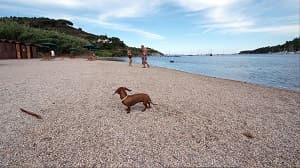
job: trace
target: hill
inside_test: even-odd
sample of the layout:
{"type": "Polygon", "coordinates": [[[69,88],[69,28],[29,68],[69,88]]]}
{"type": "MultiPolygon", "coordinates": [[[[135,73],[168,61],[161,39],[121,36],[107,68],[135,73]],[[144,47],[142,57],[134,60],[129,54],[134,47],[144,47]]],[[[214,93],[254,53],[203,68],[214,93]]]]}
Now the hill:
{"type": "Polygon", "coordinates": [[[253,50],[240,51],[239,55],[240,54],[259,54],[270,53],[287,52],[295,52],[300,51],[300,40],[299,38],[300,37],[296,38],[291,41],[286,41],[284,44],[280,45],[264,47],[253,50]]]}
{"type": "MultiPolygon", "coordinates": [[[[126,55],[126,51],[127,45],[117,37],[109,37],[105,35],[97,35],[83,31],[81,28],[74,28],[72,22],[64,19],[51,19],[42,17],[38,18],[18,17],[0,17],[0,39],[5,39],[14,40],[22,42],[31,43],[42,46],[43,43],[52,43],[56,44],[55,50],[60,54],[66,54],[72,51],[81,54],[89,51],[83,46],[91,46],[92,48],[98,56],[122,56],[126,55]]],[[[140,54],[140,49],[138,48],[132,47],[133,55],[135,56],[140,54]]],[[[149,54],[152,55],[159,54],[163,54],[155,49],[149,49],[149,54]]],[[[44,52],[48,52],[49,49],[45,48],[40,51],[44,52]]]]}

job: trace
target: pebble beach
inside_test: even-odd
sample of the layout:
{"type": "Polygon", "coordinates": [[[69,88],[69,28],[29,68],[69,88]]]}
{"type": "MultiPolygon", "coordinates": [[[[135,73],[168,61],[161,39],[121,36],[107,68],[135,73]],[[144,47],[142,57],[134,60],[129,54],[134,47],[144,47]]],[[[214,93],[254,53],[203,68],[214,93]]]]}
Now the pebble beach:
{"type": "Polygon", "coordinates": [[[38,59],[24,60],[0,60],[0,167],[177,167],[300,167],[300,92],[260,86],[243,82],[215,78],[156,67],[144,68],[136,63],[130,68],[127,63],[110,61],[89,61],[82,59],[58,58],[50,61],[42,61],[38,59]],[[149,94],[153,102],[158,104],[143,112],[143,104],[137,104],[131,108],[131,113],[127,114],[126,109],[117,95],[112,95],[119,86],[125,86],[133,91],[128,94],[143,93],[149,94]],[[40,119],[22,112],[20,107],[40,115],[40,119]]]}

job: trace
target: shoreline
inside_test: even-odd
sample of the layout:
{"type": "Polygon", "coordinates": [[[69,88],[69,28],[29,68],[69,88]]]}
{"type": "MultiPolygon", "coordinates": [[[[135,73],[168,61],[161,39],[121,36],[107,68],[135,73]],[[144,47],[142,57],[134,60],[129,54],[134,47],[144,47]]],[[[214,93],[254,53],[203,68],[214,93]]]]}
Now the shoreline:
{"type": "MultiPolygon", "coordinates": [[[[245,83],[250,84],[261,87],[271,88],[276,89],[289,91],[296,92],[300,92],[300,88],[296,89],[291,89],[283,87],[268,86],[268,85],[253,83],[251,82],[238,80],[225,78],[221,77],[209,76],[204,74],[189,72],[177,69],[167,68],[169,67],[163,67],[152,65],[151,66],[151,67],[160,68],[164,69],[173,70],[190,74],[198,75],[208,77],[220,79],[233,81],[245,83]]],[[[96,60],[107,61],[122,62],[128,63],[124,59],[128,57],[120,57],[116,58],[112,57],[107,57],[102,59],[98,59],[96,60]]],[[[140,65],[138,64],[134,63],[137,65],[140,65]]]]}
{"type": "Polygon", "coordinates": [[[213,79],[226,80],[234,82],[242,83],[246,84],[253,85],[256,87],[259,87],[266,88],[279,90],[286,91],[294,93],[300,93],[300,90],[295,90],[284,88],[279,88],[271,86],[264,85],[260,84],[253,83],[245,81],[241,81],[237,80],[224,78],[220,77],[216,77],[210,76],[204,74],[200,74],[189,72],[184,71],[175,69],[168,68],[155,66],[150,66],[153,67],[158,68],[165,69],[173,71],[176,71],[189,74],[192,75],[198,75],[204,77],[212,78],[213,79]]]}
{"type": "Polygon", "coordinates": [[[298,146],[300,142],[300,137],[297,133],[300,129],[300,92],[266,87],[244,82],[212,77],[159,67],[153,67],[146,69],[137,64],[130,68],[126,62],[104,61],[88,61],[84,59],[72,59],[66,58],[62,60],[58,59],[53,61],[27,60],[0,60],[0,85],[0,102],[2,106],[0,122],[0,129],[5,131],[0,132],[0,166],[9,167],[72,167],[76,166],[97,167],[144,167],[148,166],[159,167],[209,166],[218,167],[222,166],[233,167],[291,167],[300,165],[298,146]],[[143,106],[139,104],[133,106],[130,114],[126,113],[125,107],[118,96],[111,95],[119,86],[125,86],[134,91],[128,93],[148,93],[156,105],[142,113],[143,106]],[[34,112],[43,118],[40,120],[21,112],[19,108],[34,112]]]}
{"type": "MultiPolygon", "coordinates": [[[[286,88],[282,88],[271,86],[260,84],[253,83],[246,81],[242,81],[238,80],[230,79],[219,77],[210,76],[203,74],[196,73],[175,69],[165,67],[161,67],[153,65],[150,67],[152,67],[169,70],[172,71],[176,71],[192,75],[196,75],[204,77],[206,77],[214,79],[227,80],[229,81],[243,83],[256,86],[257,87],[261,87],[265,88],[274,89],[291,92],[296,93],[300,93],[300,90],[294,90],[286,88]]],[[[119,58],[128,58],[126,57],[116,57],[118,58],[110,57],[103,57],[99,59],[96,60],[101,61],[105,61],[118,62],[127,64],[129,62],[127,62],[119,58]]],[[[75,59],[79,59],[86,60],[86,58],[83,58],[79,57],[77,58],[73,58],[70,60],[75,59]]],[[[58,58],[57,56],[56,60],[51,60],[54,61],[61,61],[59,56],[58,58]]],[[[32,59],[29,60],[38,60],[45,61],[38,58],[34,58],[32,59]]],[[[134,66],[138,66],[141,64],[132,63],[136,65],[134,66]]],[[[5,61],[5,59],[1,59],[3,60],[0,60],[0,64],[1,66],[1,61],[5,61]]],[[[12,60],[16,60],[14,59],[6,59],[7,61],[12,60]]],[[[64,57],[64,59],[69,59],[71,58],[64,57]]],[[[17,60],[15,61],[19,61],[21,60],[17,60]]],[[[25,58],[24,60],[26,60],[25,58]]]]}

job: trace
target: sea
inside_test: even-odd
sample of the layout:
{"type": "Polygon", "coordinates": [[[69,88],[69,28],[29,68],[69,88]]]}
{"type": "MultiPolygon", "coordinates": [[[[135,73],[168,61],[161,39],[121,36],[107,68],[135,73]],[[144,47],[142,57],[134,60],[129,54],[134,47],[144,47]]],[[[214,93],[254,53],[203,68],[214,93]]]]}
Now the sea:
{"type": "MultiPolygon", "coordinates": [[[[300,91],[300,54],[235,54],[233,55],[224,55],[202,56],[186,56],[182,55],[172,56],[149,56],[148,61],[151,66],[154,66],[172,69],[197,74],[221,78],[247,82],[259,85],[272,87],[291,90],[300,91]]],[[[132,61],[136,64],[141,64],[141,57],[134,57],[132,61]]],[[[118,61],[128,61],[128,57],[121,57],[118,61]]]]}

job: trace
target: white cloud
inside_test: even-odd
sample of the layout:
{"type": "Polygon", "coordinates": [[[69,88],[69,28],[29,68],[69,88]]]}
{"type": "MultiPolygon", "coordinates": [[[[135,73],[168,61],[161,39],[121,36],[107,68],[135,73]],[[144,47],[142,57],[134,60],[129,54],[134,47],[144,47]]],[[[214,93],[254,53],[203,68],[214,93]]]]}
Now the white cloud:
{"type": "Polygon", "coordinates": [[[28,6],[43,7],[57,6],[69,8],[77,8],[81,6],[85,2],[78,0],[62,0],[58,1],[42,0],[30,0],[30,2],[27,0],[3,0],[3,3],[7,2],[11,4],[15,4],[28,6]]]}
{"type": "Polygon", "coordinates": [[[237,29],[237,31],[242,32],[262,33],[266,33],[283,34],[298,34],[300,29],[300,27],[297,23],[296,25],[277,26],[271,26],[261,27],[247,28],[237,29]]]}
{"type": "MultiPolygon", "coordinates": [[[[195,20],[195,24],[199,27],[204,28],[204,32],[212,31],[216,30],[234,28],[243,28],[248,27],[255,24],[252,18],[246,16],[241,13],[241,0],[220,0],[216,1],[202,0],[174,0],[179,5],[185,9],[190,12],[199,12],[200,18],[195,20]]],[[[250,0],[243,0],[244,3],[250,0]]]]}
{"type": "Polygon", "coordinates": [[[135,0],[131,1],[118,1],[114,0],[107,3],[110,4],[103,7],[104,6],[100,6],[98,7],[102,9],[96,9],[98,10],[102,10],[97,13],[99,14],[101,19],[106,20],[110,20],[116,18],[129,18],[144,17],[148,15],[153,13],[160,4],[158,0],[154,0],[150,2],[145,0],[141,0],[139,1],[135,0]]]}
{"type": "Polygon", "coordinates": [[[52,1],[48,0],[30,0],[30,4],[27,0],[2,0],[5,5],[5,3],[18,6],[23,6],[34,9],[38,8],[39,9],[59,9],[63,13],[81,11],[85,12],[81,14],[92,14],[96,16],[101,15],[103,19],[124,18],[137,17],[142,17],[154,11],[156,7],[160,4],[160,0],[154,0],[150,1],[144,0],[132,0],[128,1],[116,0],[56,0],[52,1]],[[66,11],[61,10],[62,9],[66,9],[66,11]]]}
{"type": "MultiPolygon", "coordinates": [[[[128,1],[116,0],[62,0],[55,1],[43,0],[31,0],[29,4],[27,0],[3,0],[9,4],[18,4],[19,8],[30,10],[32,12],[38,10],[42,10],[42,15],[47,16],[51,16],[55,18],[62,18],[60,17],[71,19],[76,18],[82,21],[96,24],[106,28],[135,33],[147,38],[154,39],[164,39],[164,37],[160,35],[143,30],[128,25],[117,23],[116,19],[132,18],[139,17],[144,17],[149,14],[153,13],[156,9],[156,7],[160,4],[160,0],[154,0],[150,1],[144,0],[132,0],[128,1]],[[76,14],[77,12],[83,12],[80,18],[76,14]],[[83,17],[83,15],[90,16],[88,17],[83,17]]],[[[7,9],[10,5],[5,5],[7,9]]]]}
{"type": "Polygon", "coordinates": [[[240,29],[245,29],[250,27],[255,26],[255,19],[249,16],[244,15],[240,12],[237,10],[232,10],[232,7],[226,6],[228,7],[224,7],[220,8],[220,7],[213,8],[207,11],[207,13],[203,16],[207,19],[203,26],[201,27],[205,29],[204,32],[212,31],[231,32],[235,32],[240,29]]]}
{"type": "Polygon", "coordinates": [[[209,8],[222,7],[229,5],[233,3],[238,0],[172,0],[176,3],[186,9],[190,11],[197,11],[209,8]]]}
{"type": "MultiPolygon", "coordinates": [[[[272,10],[271,2],[265,1],[269,6],[260,6],[261,2],[257,1],[249,0],[221,0],[217,1],[201,0],[173,0],[188,12],[198,12],[198,20],[197,15],[193,14],[192,16],[195,20],[194,23],[198,28],[202,29],[202,32],[205,33],[215,31],[225,33],[267,33],[290,34],[299,34],[299,25],[294,23],[299,23],[299,14],[295,15],[285,16],[280,17],[276,16],[276,18],[264,16],[264,10],[272,10]],[[281,23],[276,21],[281,20],[281,23]]],[[[276,5],[281,4],[286,6],[285,1],[281,1],[276,5]]],[[[298,2],[299,5],[299,0],[288,0],[290,2],[298,2]]]]}
{"type": "Polygon", "coordinates": [[[100,26],[112,29],[119,30],[123,31],[136,33],[141,35],[142,36],[146,38],[160,40],[166,38],[162,36],[157,34],[145,31],[137,28],[133,28],[129,26],[122,24],[113,23],[104,21],[104,20],[99,19],[95,19],[84,17],[73,17],[73,19],[75,19],[90,23],[100,25],[100,26]]]}
{"type": "MultiPolygon", "coordinates": [[[[176,6],[188,12],[193,12],[189,19],[204,33],[216,31],[216,32],[235,33],[269,33],[296,33],[296,28],[295,24],[300,22],[295,20],[299,19],[299,14],[291,17],[281,17],[281,21],[275,21],[278,16],[266,18],[263,15],[265,10],[271,10],[273,1],[269,0],[262,1],[246,0],[166,0],[162,1],[158,0],[132,0],[128,1],[118,0],[60,0],[56,1],[44,0],[31,0],[30,3],[26,0],[2,0],[2,3],[0,7],[9,9],[10,6],[13,11],[17,3],[17,8],[25,12],[25,8],[32,13],[36,13],[42,11],[42,16],[52,16],[56,18],[63,16],[66,18],[81,18],[82,21],[93,23],[103,27],[122,31],[136,33],[146,38],[155,39],[164,39],[163,36],[144,30],[138,28],[132,25],[125,24],[120,22],[124,19],[133,18],[147,18],[147,16],[155,14],[164,5],[169,5],[176,6]],[[80,14],[77,12],[83,12],[80,14]]],[[[289,2],[297,2],[300,0],[278,0],[277,7],[279,3],[289,2]]]]}

